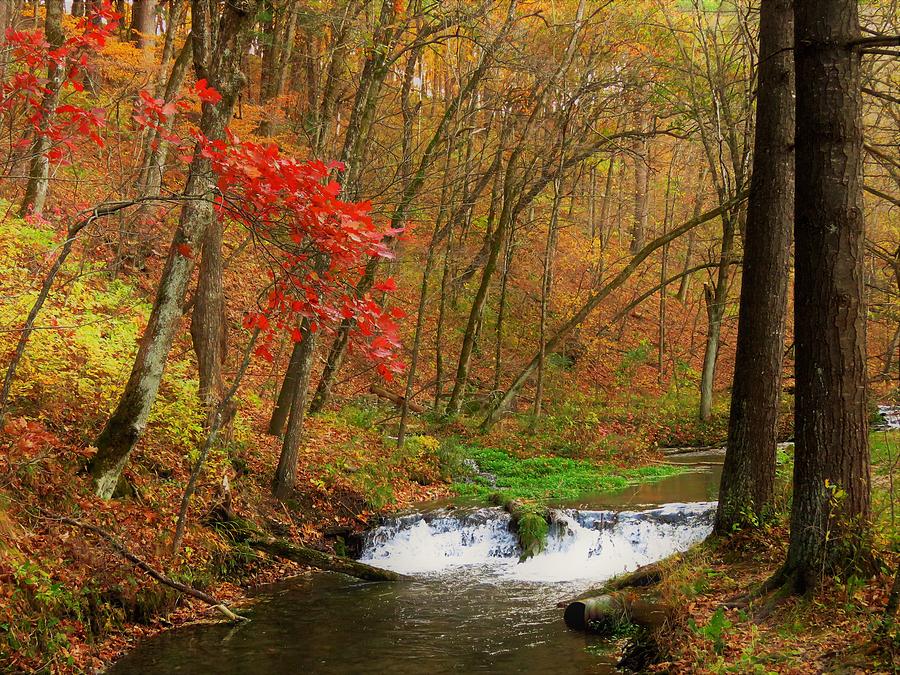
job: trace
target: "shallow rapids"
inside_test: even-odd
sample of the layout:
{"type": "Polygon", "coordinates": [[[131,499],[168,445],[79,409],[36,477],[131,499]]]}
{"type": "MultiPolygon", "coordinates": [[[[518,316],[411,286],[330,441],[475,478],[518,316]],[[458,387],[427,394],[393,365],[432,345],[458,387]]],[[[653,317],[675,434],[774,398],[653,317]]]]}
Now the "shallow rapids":
{"type": "Polygon", "coordinates": [[[189,626],[148,639],[113,666],[109,673],[242,675],[312,673],[390,673],[394,675],[429,673],[615,673],[616,656],[604,650],[609,646],[595,636],[567,630],[557,604],[614,575],[689,547],[709,533],[720,468],[705,466],[699,470],[562,505],[555,512],[546,551],[520,565],[517,538],[510,532],[508,515],[498,509],[423,507],[423,512],[390,518],[368,534],[362,555],[366,561],[412,575],[411,580],[394,583],[365,583],[335,574],[310,573],[258,591],[256,603],[244,609],[252,622],[235,626],[223,624],[189,626]]]}
{"type": "Polygon", "coordinates": [[[441,510],[392,518],[367,535],[362,558],[365,562],[406,574],[478,574],[484,578],[538,582],[557,582],[600,581],[686,549],[705,538],[711,532],[715,501],[687,504],[671,504],[653,510],[624,512],[564,509],[551,511],[551,523],[546,550],[520,564],[518,540],[511,529],[510,516],[499,508],[485,508],[474,510],[441,510]]]}

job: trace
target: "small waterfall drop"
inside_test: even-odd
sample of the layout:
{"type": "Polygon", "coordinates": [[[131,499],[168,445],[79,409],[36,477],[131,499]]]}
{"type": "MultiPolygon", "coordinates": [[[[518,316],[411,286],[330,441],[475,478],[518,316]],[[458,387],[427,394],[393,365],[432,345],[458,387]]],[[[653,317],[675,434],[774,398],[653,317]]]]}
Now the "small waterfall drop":
{"type": "Polygon", "coordinates": [[[551,524],[546,549],[538,555],[519,564],[520,548],[508,514],[499,508],[439,510],[390,518],[366,535],[362,557],[363,561],[405,574],[434,575],[474,566],[488,578],[541,582],[555,582],[581,580],[602,580],[663,558],[701,541],[711,533],[716,501],[684,504],[672,504],[646,511],[603,511],[564,509],[551,511],[551,524]]]}

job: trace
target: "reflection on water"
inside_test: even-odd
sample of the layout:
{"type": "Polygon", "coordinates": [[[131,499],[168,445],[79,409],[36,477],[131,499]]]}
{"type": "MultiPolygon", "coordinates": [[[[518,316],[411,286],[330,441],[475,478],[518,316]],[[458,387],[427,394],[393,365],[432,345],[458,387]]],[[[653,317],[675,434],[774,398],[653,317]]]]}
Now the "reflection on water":
{"type": "Polygon", "coordinates": [[[392,584],[364,584],[336,575],[317,574],[301,577],[268,592],[250,614],[252,622],[234,627],[223,625],[189,627],[158,636],[117,663],[109,673],[349,673],[550,672],[570,673],[613,672],[610,661],[590,654],[584,649],[596,639],[566,630],[555,603],[573,594],[566,585],[502,584],[480,583],[475,576],[467,574],[392,584]]]}
{"type": "MultiPolygon", "coordinates": [[[[463,672],[614,673],[614,658],[597,654],[602,644],[596,638],[567,630],[556,603],[577,594],[599,580],[587,574],[579,581],[534,582],[508,574],[509,560],[503,552],[459,567],[447,566],[412,580],[391,584],[363,583],[332,574],[310,574],[261,590],[258,602],[247,613],[253,621],[243,625],[197,625],[171,631],[150,639],[115,664],[109,673],[218,673],[238,675],[246,673],[459,673],[463,672]]],[[[559,506],[563,507],[638,511],[669,502],[701,502],[714,498],[720,471],[707,469],[559,506]]],[[[631,517],[643,523],[650,517],[659,532],[674,509],[663,509],[658,516],[629,515],[607,529],[625,532],[622,542],[632,536],[636,547],[645,546],[646,526],[621,525],[631,517]]],[[[598,551],[614,558],[604,569],[640,561],[609,545],[598,551]]],[[[566,511],[570,537],[576,518],[587,534],[592,516],[566,511]]],[[[378,563],[390,566],[390,554],[378,563]]],[[[546,576],[541,578],[569,578],[566,574],[546,576]]],[[[559,561],[568,568],[573,561],[559,561]]]]}

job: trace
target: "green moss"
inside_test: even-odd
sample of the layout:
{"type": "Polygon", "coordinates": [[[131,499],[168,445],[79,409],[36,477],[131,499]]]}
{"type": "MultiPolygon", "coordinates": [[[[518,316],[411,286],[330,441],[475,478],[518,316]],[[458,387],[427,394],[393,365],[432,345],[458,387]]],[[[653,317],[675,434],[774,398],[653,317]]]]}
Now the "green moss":
{"type": "Polygon", "coordinates": [[[520,562],[540,553],[545,547],[549,530],[549,526],[542,514],[532,511],[528,511],[519,518],[517,525],[517,531],[522,553],[520,557],[520,562]]]}
{"type": "Polygon", "coordinates": [[[497,483],[493,487],[486,475],[476,476],[472,482],[453,484],[456,494],[486,498],[493,492],[499,491],[509,498],[534,499],[572,499],[587,494],[624,488],[630,485],[678,474],[683,468],[671,466],[657,466],[622,469],[612,466],[596,464],[590,461],[559,457],[542,456],[520,459],[501,450],[469,446],[468,456],[476,461],[481,472],[493,475],[497,483]]]}

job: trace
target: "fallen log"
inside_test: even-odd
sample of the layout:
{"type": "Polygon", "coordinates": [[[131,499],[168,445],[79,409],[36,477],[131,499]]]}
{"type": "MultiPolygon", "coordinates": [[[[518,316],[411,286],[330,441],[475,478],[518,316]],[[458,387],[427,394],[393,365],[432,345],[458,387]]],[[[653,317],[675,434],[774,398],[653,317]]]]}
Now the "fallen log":
{"type": "MultiPolygon", "coordinates": [[[[390,401],[398,406],[402,406],[404,402],[405,398],[403,395],[392,392],[378,385],[372,384],[369,389],[370,393],[390,401]]],[[[424,407],[411,401],[407,404],[409,410],[420,414],[426,411],[424,407]]]]}
{"type": "Polygon", "coordinates": [[[223,603],[211,596],[190,586],[172,579],[155,569],[146,562],[130,551],[112,535],[104,530],[94,525],[71,518],[60,516],[54,516],[50,519],[94,533],[104,539],[119,554],[142,570],[149,576],[161,584],[168,586],[184,594],[197,599],[209,605],[231,621],[250,621],[247,618],[234,613],[223,603]]]}
{"type": "Polygon", "coordinates": [[[325,571],[331,571],[368,581],[396,581],[409,578],[403,575],[340,556],[297,545],[283,539],[269,536],[251,521],[238,517],[221,507],[216,507],[208,514],[204,521],[218,530],[235,543],[242,543],[256,550],[265,552],[273,556],[325,571]]]}
{"type": "Polygon", "coordinates": [[[572,602],[568,605],[564,613],[564,621],[571,630],[588,631],[605,636],[613,636],[621,633],[622,627],[632,624],[652,632],[667,624],[674,613],[668,606],[654,600],[619,592],[615,592],[572,602]]]}
{"type": "Polygon", "coordinates": [[[494,493],[489,498],[492,503],[503,508],[511,517],[511,529],[517,535],[522,553],[519,559],[520,563],[544,551],[549,533],[550,519],[547,510],[534,507],[516,499],[511,499],[500,493],[494,493]]]}
{"type": "Polygon", "coordinates": [[[564,608],[573,602],[607,594],[613,591],[619,591],[631,588],[645,588],[657,584],[662,580],[664,567],[680,560],[682,555],[677,553],[667,558],[642,566],[631,572],[613,578],[596,587],[590,589],[569,600],[565,600],[557,603],[557,607],[564,608]]]}
{"type": "Polygon", "coordinates": [[[296,545],[281,539],[267,538],[265,539],[248,539],[245,543],[250,547],[277,557],[322,570],[336,572],[367,581],[396,581],[409,578],[395,572],[376,567],[347,558],[296,545]]]}

